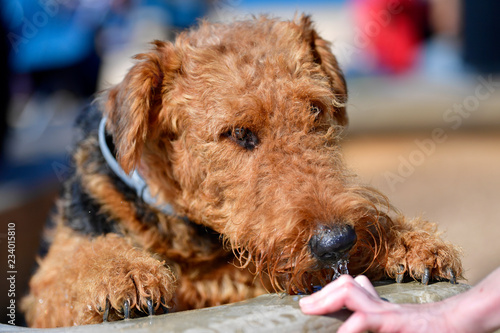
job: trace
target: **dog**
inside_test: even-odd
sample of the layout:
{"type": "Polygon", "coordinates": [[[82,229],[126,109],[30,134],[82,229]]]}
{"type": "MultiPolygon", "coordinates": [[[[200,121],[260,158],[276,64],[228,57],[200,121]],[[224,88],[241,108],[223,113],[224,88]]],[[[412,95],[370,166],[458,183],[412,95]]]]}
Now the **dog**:
{"type": "Polygon", "coordinates": [[[309,293],[342,274],[364,274],[373,280],[394,279],[398,282],[412,278],[425,283],[434,280],[447,280],[453,283],[463,275],[459,248],[440,239],[435,225],[419,218],[410,220],[401,215],[380,192],[360,183],[344,164],[340,148],[342,132],[347,124],[346,108],[347,92],[346,82],[328,43],[318,35],[309,16],[302,15],[288,22],[263,16],[227,24],[201,22],[197,28],[179,34],[174,43],[154,40],[152,49],[135,57],[135,63],[120,83],[104,92],[87,108],[78,121],[80,135],[73,154],[74,171],[64,184],[46,239],[48,250],[38,259],[39,266],[30,281],[30,291],[21,304],[28,324],[37,328],[78,325],[213,306],[247,299],[268,292],[309,293]]]}

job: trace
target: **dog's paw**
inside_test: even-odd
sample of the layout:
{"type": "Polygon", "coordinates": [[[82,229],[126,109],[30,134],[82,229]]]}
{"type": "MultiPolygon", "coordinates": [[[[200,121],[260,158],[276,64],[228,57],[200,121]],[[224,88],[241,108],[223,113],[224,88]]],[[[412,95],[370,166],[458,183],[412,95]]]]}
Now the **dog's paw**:
{"type": "Polygon", "coordinates": [[[439,236],[432,232],[424,230],[418,230],[416,231],[410,231],[402,234],[389,251],[385,270],[387,275],[400,283],[408,276],[416,280],[420,280],[423,284],[427,284],[431,281],[448,280],[455,285],[457,278],[462,278],[462,268],[459,249],[451,244],[442,240],[439,236]]]}
{"type": "Polygon", "coordinates": [[[96,283],[89,291],[92,296],[88,298],[89,310],[99,313],[103,321],[112,321],[165,313],[170,306],[175,288],[175,278],[171,271],[161,263],[152,258],[148,258],[154,262],[131,263],[123,265],[113,272],[108,276],[102,276],[100,281],[96,281],[96,283]]]}
{"type": "Polygon", "coordinates": [[[172,299],[173,294],[172,290],[175,285],[175,279],[173,275],[166,267],[159,266],[145,269],[143,268],[131,268],[128,272],[123,271],[121,276],[116,276],[100,286],[95,292],[99,295],[98,301],[95,305],[96,310],[102,315],[103,321],[111,321],[145,316],[166,313],[172,299]]]}
{"type": "Polygon", "coordinates": [[[109,236],[105,239],[96,241],[93,248],[97,252],[97,248],[106,249],[97,253],[87,253],[84,266],[78,272],[79,276],[76,285],[72,288],[75,296],[74,303],[75,309],[79,309],[77,324],[84,324],[125,319],[150,315],[166,313],[166,309],[172,305],[172,301],[176,288],[176,279],[173,273],[164,263],[153,257],[148,253],[142,250],[130,247],[121,238],[109,236]]]}

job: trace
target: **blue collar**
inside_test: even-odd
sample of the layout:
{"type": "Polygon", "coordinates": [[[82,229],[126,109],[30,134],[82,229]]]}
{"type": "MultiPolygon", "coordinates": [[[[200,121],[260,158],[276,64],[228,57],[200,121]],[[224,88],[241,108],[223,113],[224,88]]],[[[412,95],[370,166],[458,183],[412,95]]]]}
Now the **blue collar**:
{"type": "Polygon", "coordinates": [[[124,171],[115,159],[114,155],[110,150],[106,142],[106,137],[105,128],[107,117],[103,117],[100,122],[98,131],[99,145],[102,153],[108,165],[119,178],[132,189],[134,189],[138,197],[142,199],[146,203],[167,215],[173,215],[176,213],[170,204],[162,204],[158,203],[158,196],[153,197],[150,192],[148,185],[139,173],[137,169],[134,169],[129,175],[124,171]]]}

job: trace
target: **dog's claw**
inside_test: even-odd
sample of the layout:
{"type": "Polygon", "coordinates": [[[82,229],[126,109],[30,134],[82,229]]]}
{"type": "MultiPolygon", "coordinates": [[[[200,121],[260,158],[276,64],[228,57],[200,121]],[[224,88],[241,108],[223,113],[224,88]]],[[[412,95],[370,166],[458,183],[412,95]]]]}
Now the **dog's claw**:
{"type": "Polygon", "coordinates": [[[148,312],[149,316],[153,316],[154,315],[154,311],[153,302],[151,299],[148,299],[147,302],[148,312]]]}
{"type": "Polygon", "coordinates": [[[110,306],[109,301],[110,300],[106,299],[105,307],[103,315],[103,322],[107,322],[108,321],[109,313],[109,308],[110,306]]]}
{"type": "Polygon", "coordinates": [[[162,296],[161,300],[160,305],[163,312],[163,314],[168,314],[168,308],[163,304],[166,304],[164,299],[162,296]]]}
{"type": "Polygon", "coordinates": [[[450,268],[449,267],[448,271],[450,278],[449,280],[451,284],[457,284],[456,279],[456,275],[454,271],[450,268]]]}
{"type": "Polygon", "coordinates": [[[124,319],[130,319],[130,304],[129,300],[125,300],[123,304],[123,307],[124,319]]]}
{"type": "Polygon", "coordinates": [[[421,282],[426,285],[428,284],[430,279],[431,273],[430,269],[427,266],[424,271],[424,274],[423,274],[421,282]]]}
{"type": "Polygon", "coordinates": [[[404,272],[405,270],[404,265],[399,265],[398,270],[396,277],[396,282],[398,283],[402,283],[404,278],[404,272]]]}

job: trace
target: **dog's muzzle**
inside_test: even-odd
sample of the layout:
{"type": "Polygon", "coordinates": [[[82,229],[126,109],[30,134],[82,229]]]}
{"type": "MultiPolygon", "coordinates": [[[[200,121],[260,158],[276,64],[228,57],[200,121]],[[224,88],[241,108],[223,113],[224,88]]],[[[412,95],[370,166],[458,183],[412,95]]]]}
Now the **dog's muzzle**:
{"type": "Polygon", "coordinates": [[[324,226],[319,227],[311,238],[309,244],[312,255],[321,262],[326,265],[331,265],[336,263],[341,259],[350,251],[357,241],[357,236],[353,227],[345,224],[334,224],[336,225],[324,226]]]}

